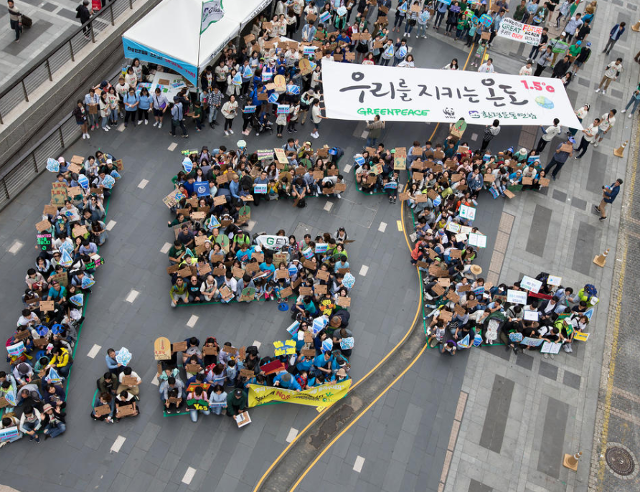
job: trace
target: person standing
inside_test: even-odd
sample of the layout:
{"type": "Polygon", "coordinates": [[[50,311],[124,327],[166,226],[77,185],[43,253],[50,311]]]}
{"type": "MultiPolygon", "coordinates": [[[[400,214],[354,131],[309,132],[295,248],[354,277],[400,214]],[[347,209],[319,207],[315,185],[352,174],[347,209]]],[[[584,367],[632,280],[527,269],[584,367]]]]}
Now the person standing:
{"type": "Polygon", "coordinates": [[[568,72],[570,67],[571,67],[571,63],[569,55],[565,55],[561,61],[557,62],[553,69],[552,78],[562,78],[568,72]]]}
{"type": "Polygon", "coordinates": [[[480,73],[494,73],[495,71],[492,58],[489,58],[485,63],[481,64],[477,71],[480,73]]]}
{"type": "Polygon", "coordinates": [[[560,119],[555,118],[552,125],[546,128],[547,129],[542,128],[542,135],[539,141],[537,146],[536,151],[539,154],[544,150],[547,144],[554,138],[561,133],[561,127],[559,124],[560,119]]]}
{"type": "Polygon", "coordinates": [[[549,163],[544,169],[545,175],[548,175],[552,168],[554,168],[552,175],[552,179],[556,180],[557,175],[560,171],[566,162],[569,157],[573,154],[573,144],[575,143],[575,139],[573,137],[569,137],[567,142],[561,143],[557,148],[553,157],[549,163]],[[562,147],[567,143],[571,144],[572,151],[567,152],[566,150],[562,150],[562,147]]]}
{"type": "Polygon", "coordinates": [[[318,130],[321,122],[324,117],[322,115],[319,99],[314,99],[311,108],[311,117],[314,127],[314,129],[311,135],[314,138],[319,138],[319,134],[318,130]]]}
{"type": "Polygon", "coordinates": [[[631,96],[629,101],[625,108],[620,113],[626,113],[630,106],[633,104],[633,108],[629,114],[627,118],[632,118],[634,113],[637,109],[640,102],[640,83],[631,96]]]}
{"type": "Polygon", "coordinates": [[[22,31],[22,15],[19,9],[15,5],[14,1],[10,0],[8,2],[8,9],[11,29],[15,31],[15,42],[18,43],[20,38],[20,35],[22,31]]]}
{"type": "Polygon", "coordinates": [[[602,90],[602,95],[606,94],[606,91],[612,81],[617,79],[617,78],[623,70],[622,62],[622,58],[617,58],[616,62],[610,62],[607,66],[604,73],[600,83],[598,87],[595,92],[598,93],[602,90]]]}
{"type": "Polygon", "coordinates": [[[606,210],[606,204],[612,204],[615,200],[619,192],[620,187],[623,183],[622,179],[619,178],[609,187],[602,186],[603,192],[603,196],[601,201],[599,205],[597,206],[594,205],[595,211],[600,214],[600,221],[607,219],[605,214],[606,210]]]}
{"type": "Polygon", "coordinates": [[[626,22],[621,22],[617,24],[611,29],[608,41],[602,53],[610,54],[611,49],[612,49],[625,31],[626,22]]]}
{"type": "Polygon", "coordinates": [[[174,104],[171,109],[172,127],[170,134],[175,138],[176,127],[181,127],[183,134],[183,138],[187,138],[188,136],[187,130],[184,124],[184,112],[182,103],[176,95],[174,98],[174,104]]]}
{"type": "MultiPolygon", "coordinates": [[[[589,104],[585,104],[576,110],[574,112],[579,122],[581,123],[588,113],[590,109],[590,105],[589,104]]],[[[572,128],[567,132],[568,136],[575,136],[578,130],[576,128],[572,128]]]]}
{"type": "Polygon", "coordinates": [[[573,37],[583,24],[580,13],[578,13],[568,21],[566,25],[564,30],[566,34],[566,43],[570,43],[573,37]]]}
{"type": "MultiPolygon", "coordinates": [[[[573,64],[572,73],[575,75],[578,71],[589,59],[592,52],[590,47],[592,43],[588,42],[585,44],[587,45],[582,47],[579,53],[575,59],[573,64]]],[[[579,40],[576,44],[581,42],[579,40]]]]}
{"type": "Polygon", "coordinates": [[[604,136],[609,132],[614,125],[616,120],[614,115],[618,112],[614,109],[612,109],[601,117],[601,121],[599,127],[599,132],[596,140],[593,147],[597,147],[602,140],[604,136]]]}
{"type": "MultiPolygon", "coordinates": [[[[89,0],[83,0],[82,4],[79,5],[76,9],[76,18],[78,18],[82,26],[91,18],[92,12],[89,6],[90,4],[89,0]]],[[[90,30],[90,25],[83,27],[83,32],[88,39],[90,30]]]]}
{"type": "Polygon", "coordinates": [[[224,127],[225,135],[233,134],[232,126],[233,120],[237,114],[238,104],[234,95],[231,95],[229,100],[221,107],[221,112],[225,119],[225,123],[224,127]]]}
{"type": "Polygon", "coordinates": [[[537,62],[537,66],[533,76],[539,77],[543,72],[550,64],[553,55],[551,47],[547,47],[545,52],[541,55],[537,62]]]}
{"type": "Polygon", "coordinates": [[[491,140],[500,133],[500,129],[499,120],[495,119],[491,126],[487,126],[484,132],[483,139],[480,151],[483,152],[488,146],[491,140]]]}
{"type": "Polygon", "coordinates": [[[382,130],[385,128],[385,122],[381,120],[379,115],[375,115],[374,119],[371,123],[367,122],[366,128],[369,132],[366,141],[366,145],[369,147],[375,148],[378,138],[380,138],[382,130]]]}
{"type": "Polygon", "coordinates": [[[585,154],[590,143],[594,142],[598,134],[598,127],[601,120],[598,118],[596,118],[593,123],[586,128],[581,131],[585,134],[582,137],[579,147],[575,150],[581,152],[575,156],[575,159],[580,159],[585,154]]]}

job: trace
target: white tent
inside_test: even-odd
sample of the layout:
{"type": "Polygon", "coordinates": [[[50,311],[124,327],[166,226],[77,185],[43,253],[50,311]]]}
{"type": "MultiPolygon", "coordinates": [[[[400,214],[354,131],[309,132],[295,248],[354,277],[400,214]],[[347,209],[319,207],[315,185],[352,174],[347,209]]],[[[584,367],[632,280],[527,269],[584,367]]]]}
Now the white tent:
{"type": "Polygon", "coordinates": [[[200,31],[203,0],[165,0],[127,31],[123,36],[123,45],[126,58],[138,58],[142,61],[154,63],[170,68],[181,74],[193,84],[197,86],[199,69],[205,67],[221,50],[228,42],[240,34],[241,30],[259,14],[272,0],[222,0],[225,13],[224,18],[209,26],[201,36],[200,31]]]}

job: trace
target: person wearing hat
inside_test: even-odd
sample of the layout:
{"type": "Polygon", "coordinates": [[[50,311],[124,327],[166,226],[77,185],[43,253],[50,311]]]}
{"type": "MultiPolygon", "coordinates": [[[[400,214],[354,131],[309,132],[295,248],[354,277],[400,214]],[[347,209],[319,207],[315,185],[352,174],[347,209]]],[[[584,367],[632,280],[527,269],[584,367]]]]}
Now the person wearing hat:
{"type": "Polygon", "coordinates": [[[572,73],[575,75],[582,66],[587,62],[590,57],[592,52],[590,46],[591,48],[591,43],[587,42],[585,46],[582,46],[582,41],[577,41],[575,44],[581,48],[575,58],[573,64],[572,73]]]}
{"type": "Polygon", "coordinates": [[[297,392],[301,391],[302,389],[300,385],[296,379],[290,373],[285,370],[283,370],[277,374],[273,381],[273,386],[293,390],[297,392]]]}
{"type": "Polygon", "coordinates": [[[563,143],[559,144],[551,160],[544,170],[545,174],[549,175],[551,169],[554,169],[552,173],[552,179],[556,181],[557,174],[561,169],[564,165],[569,157],[573,155],[573,148],[568,153],[566,150],[562,150],[563,145],[567,143],[574,144],[576,140],[572,137],[569,137],[567,141],[563,143]]]}
{"type": "Polygon", "coordinates": [[[61,412],[59,407],[54,407],[50,404],[44,404],[42,415],[42,427],[44,428],[43,432],[45,436],[45,441],[49,438],[55,438],[62,434],[66,431],[66,426],[64,421],[64,417],[61,412]]]}
{"type": "Polygon", "coordinates": [[[247,395],[242,391],[244,390],[238,388],[228,394],[227,399],[227,416],[234,417],[249,409],[248,408],[248,400],[247,395]]]}
{"type": "Polygon", "coordinates": [[[585,129],[581,130],[583,134],[579,147],[575,150],[579,153],[575,157],[575,159],[580,159],[585,154],[590,143],[594,142],[597,137],[599,132],[598,128],[600,124],[600,118],[595,118],[594,122],[585,129]]]}

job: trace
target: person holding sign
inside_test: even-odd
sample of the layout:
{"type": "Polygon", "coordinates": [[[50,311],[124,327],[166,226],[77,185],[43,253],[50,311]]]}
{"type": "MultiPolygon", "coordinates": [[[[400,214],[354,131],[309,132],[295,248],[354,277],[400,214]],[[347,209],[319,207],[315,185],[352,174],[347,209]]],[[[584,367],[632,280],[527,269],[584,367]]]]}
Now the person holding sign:
{"type": "Polygon", "coordinates": [[[548,175],[553,168],[552,176],[552,180],[556,180],[557,175],[560,171],[566,162],[569,157],[573,155],[573,144],[575,143],[575,139],[573,137],[569,137],[566,143],[560,144],[557,148],[554,155],[548,165],[545,167],[544,172],[548,175]]]}

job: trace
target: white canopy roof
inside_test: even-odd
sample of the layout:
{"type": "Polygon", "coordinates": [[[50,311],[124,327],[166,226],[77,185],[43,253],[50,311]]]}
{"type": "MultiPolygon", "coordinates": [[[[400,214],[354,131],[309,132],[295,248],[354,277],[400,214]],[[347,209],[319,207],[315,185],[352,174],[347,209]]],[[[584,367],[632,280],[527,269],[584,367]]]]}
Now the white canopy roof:
{"type": "Polygon", "coordinates": [[[270,4],[270,0],[222,0],[225,14],[221,21],[211,24],[200,37],[200,28],[203,0],[165,0],[127,31],[123,37],[153,51],[196,67],[203,67],[232,39],[263,9],[270,4]]]}

